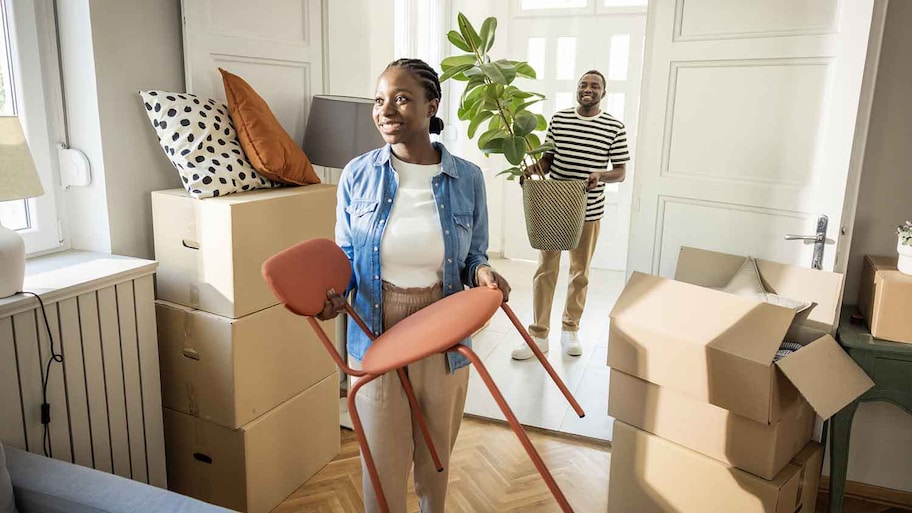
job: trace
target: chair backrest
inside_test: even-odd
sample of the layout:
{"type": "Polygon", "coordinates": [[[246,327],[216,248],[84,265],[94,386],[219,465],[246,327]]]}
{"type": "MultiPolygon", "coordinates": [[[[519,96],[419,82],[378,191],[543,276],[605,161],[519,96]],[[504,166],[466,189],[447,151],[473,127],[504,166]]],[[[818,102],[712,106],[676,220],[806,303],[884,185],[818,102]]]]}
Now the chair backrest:
{"type": "Polygon", "coordinates": [[[341,248],[332,241],[325,239],[312,239],[297,244],[267,259],[262,266],[262,273],[267,283],[277,298],[292,312],[304,316],[314,316],[321,312],[327,299],[327,291],[333,289],[339,294],[343,296],[351,279],[352,268],[349,260],[341,248]]]}

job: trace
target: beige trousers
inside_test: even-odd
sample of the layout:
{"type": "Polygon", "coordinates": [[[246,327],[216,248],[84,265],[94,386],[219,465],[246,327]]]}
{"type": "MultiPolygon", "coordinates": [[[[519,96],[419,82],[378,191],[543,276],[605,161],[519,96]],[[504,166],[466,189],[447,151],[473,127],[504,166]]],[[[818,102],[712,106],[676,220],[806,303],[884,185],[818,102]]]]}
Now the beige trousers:
{"type": "MultiPolygon", "coordinates": [[[[577,248],[570,250],[570,275],[562,323],[562,331],[575,332],[579,330],[579,324],[586,302],[589,280],[590,263],[594,253],[599,234],[600,220],[584,222],[583,230],[577,248]]],[[[539,265],[533,279],[533,322],[528,329],[531,335],[547,339],[550,329],[550,319],[554,293],[560,265],[561,251],[540,251],[539,265]]]]}
{"type": "MultiPolygon", "coordinates": [[[[438,354],[407,366],[407,372],[444,469],[443,473],[437,472],[418,426],[413,417],[405,394],[395,371],[387,373],[364,386],[357,394],[356,404],[391,513],[404,513],[406,509],[406,491],[409,471],[414,466],[415,487],[421,513],[444,513],[448,483],[449,459],[463,416],[469,375],[468,366],[449,374],[445,355],[438,354]]],[[[443,297],[441,284],[425,289],[400,289],[384,281],[383,288],[383,318],[384,330],[423,307],[443,297]]],[[[373,513],[381,511],[362,457],[364,512],[373,513]]],[[[360,362],[350,358],[349,365],[360,370],[360,362]]]]}

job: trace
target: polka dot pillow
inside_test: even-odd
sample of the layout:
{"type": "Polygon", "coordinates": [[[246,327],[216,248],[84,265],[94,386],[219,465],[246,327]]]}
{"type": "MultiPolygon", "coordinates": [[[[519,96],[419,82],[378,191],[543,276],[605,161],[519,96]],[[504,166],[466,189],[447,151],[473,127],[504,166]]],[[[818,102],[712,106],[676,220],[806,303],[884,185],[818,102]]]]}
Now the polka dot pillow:
{"type": "Polygon", "coordinates": [[[147,114],[155,129],[164,152],[178,171],[187,191],[193,198],[205,198],[261,188],[272,188],[280,185],[257,173],[249,163],[239,144],[236,131],[225,104],[212,99],[198,97],[192,94],[161,91],[140,91],[147,114]]]}

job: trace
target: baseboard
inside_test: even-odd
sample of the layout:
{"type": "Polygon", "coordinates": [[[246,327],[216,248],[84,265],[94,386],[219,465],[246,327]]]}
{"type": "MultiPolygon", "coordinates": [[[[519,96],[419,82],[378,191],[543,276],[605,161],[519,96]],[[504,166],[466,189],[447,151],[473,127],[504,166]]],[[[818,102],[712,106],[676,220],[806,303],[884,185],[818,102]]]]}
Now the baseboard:
{"type": "MultiPolygon", "coordinates": [[[[845,495],[848,497],[879,503],[890,506],[912,508],[912,492],[892,489],[877,486],[853,481],[847,481],[845,495]]],[[[819,489],[825,492],[829,491],[829,476],[821,476],[819,489]]]]}

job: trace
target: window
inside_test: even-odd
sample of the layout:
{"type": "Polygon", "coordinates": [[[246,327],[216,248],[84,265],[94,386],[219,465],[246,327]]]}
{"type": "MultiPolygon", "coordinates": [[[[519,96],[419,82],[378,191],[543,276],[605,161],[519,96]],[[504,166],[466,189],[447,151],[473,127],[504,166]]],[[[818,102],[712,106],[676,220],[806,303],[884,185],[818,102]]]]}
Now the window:
{"type": "MultiPolygon", "coordinates": [[[[8,23],[5,14],[5,9],[0,9],[0,33],[0,116],[14,116],[18,114],[16,107],[14,85],[12,79],[8,23]]],[[[0,224],[10,229],[18,231],[25,230],[30,227],[28,216],[28,202],[24,200],[16,200],[12,201],[0,202],[0,224]]],[[[4,0],[0,0],[1,7],[4,0]]]]}
{"type": "Polygon", "coordinates": [[[25,133],[33,159],[42,181],[45,194],[37,198],[4,202],[0,203],[0,223],[22,235],[29,255],[62,247],[63,241],[59,230],[56,188],[56,142],[62,138],[52,136],[52,122],[48,113],[63,111],[58,74],[58,64],[53,6],[52,2],[36,2],[29,0],[0,0],[0,115],[18,117],[25,133]],[[57,105],[49,105],[47,98],[58,98],[57,105]],[[46,73],[44,69],[52,69],[53,73],[46,73]]]}

